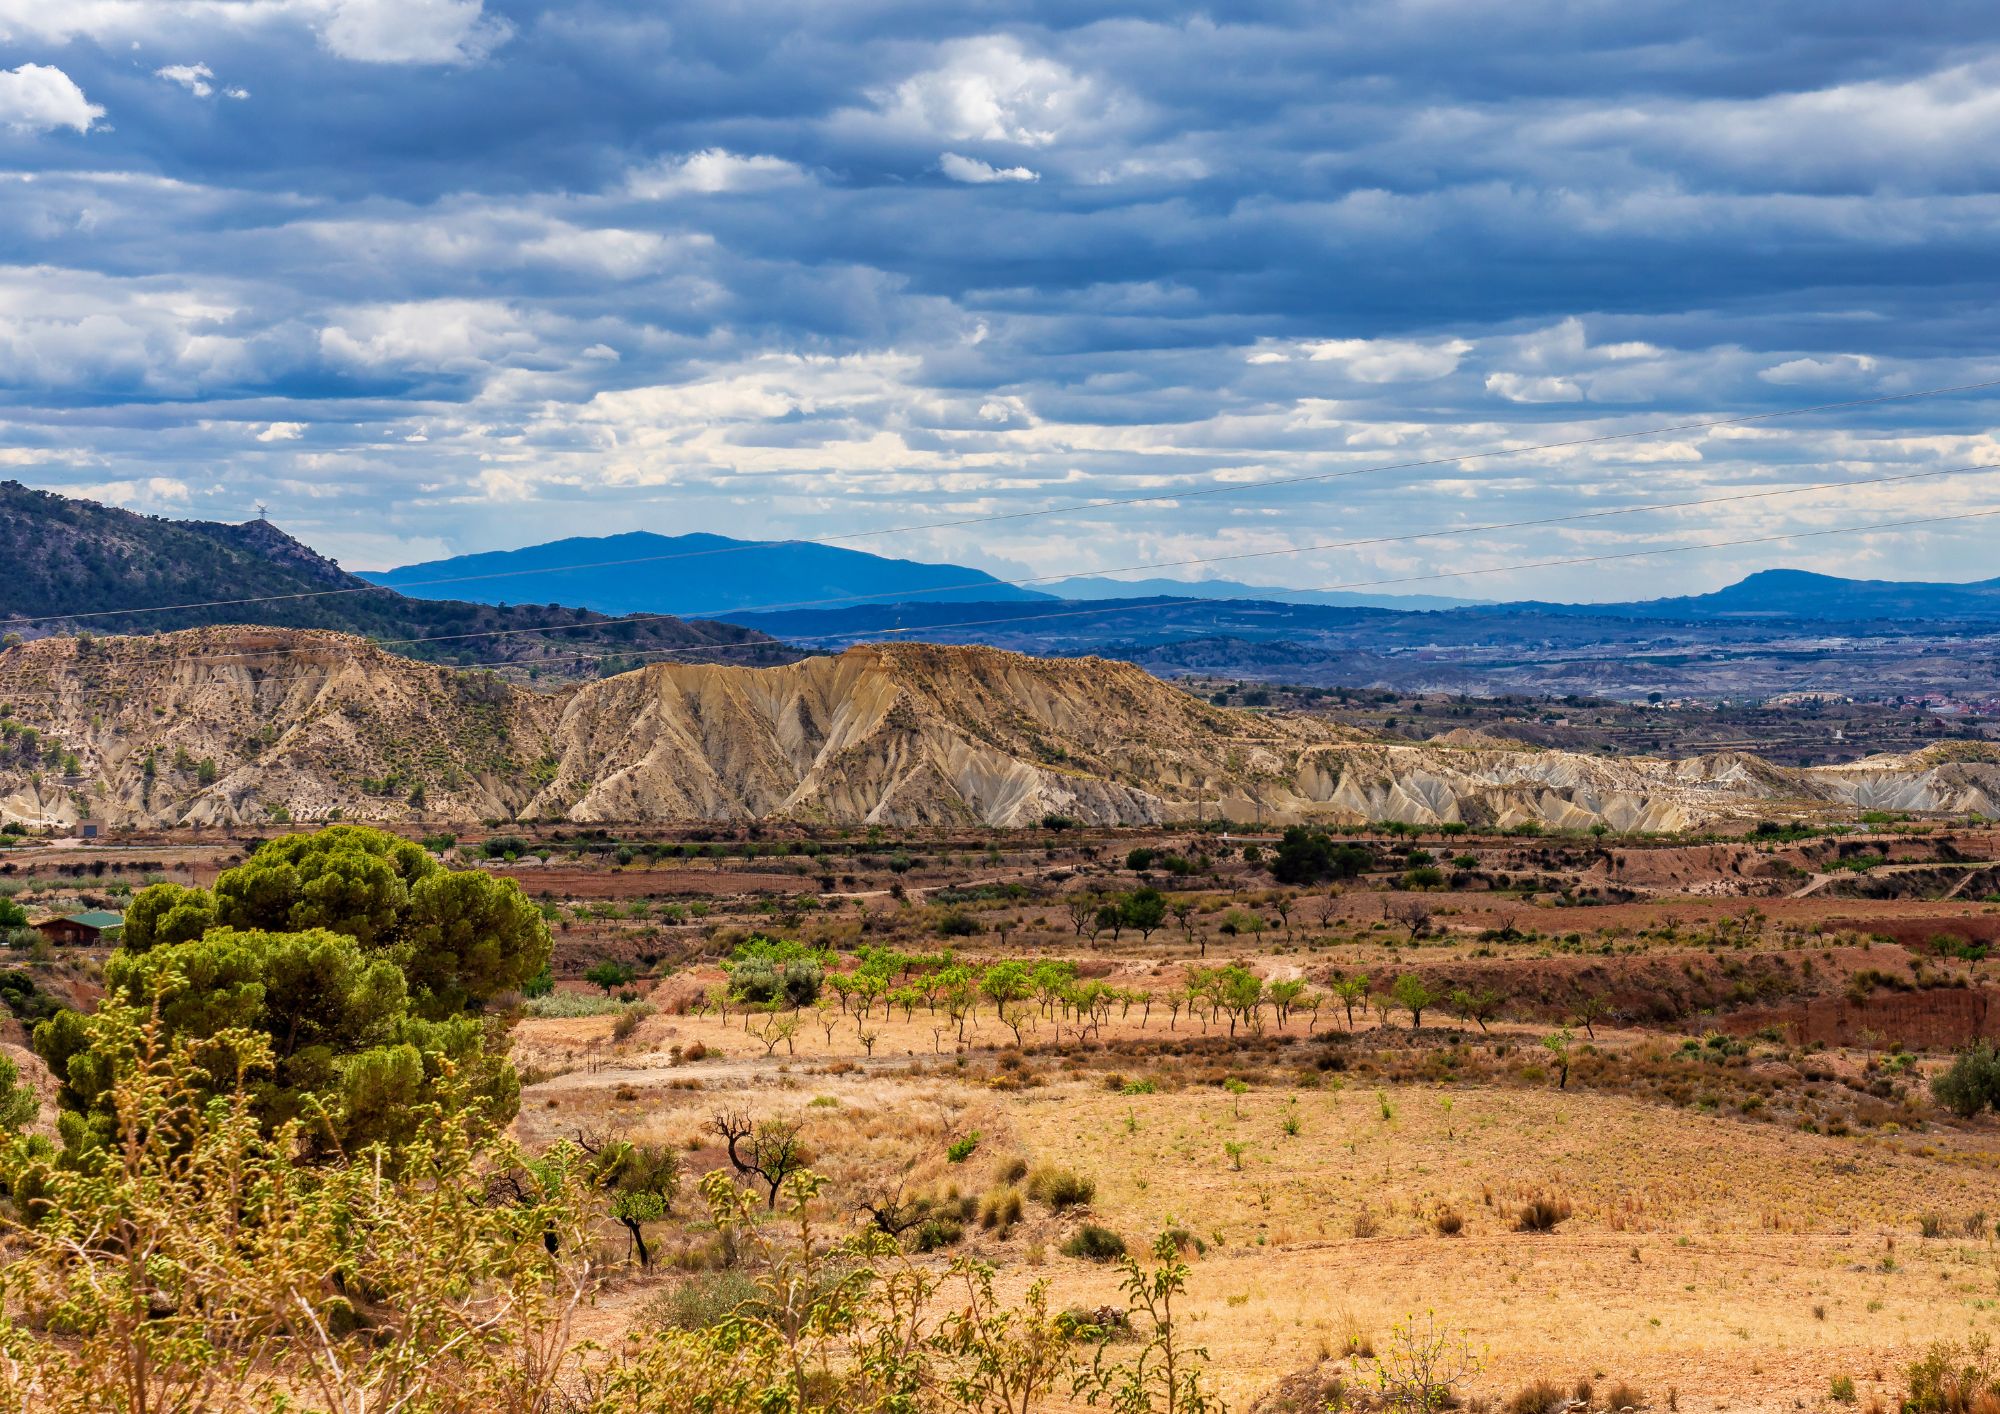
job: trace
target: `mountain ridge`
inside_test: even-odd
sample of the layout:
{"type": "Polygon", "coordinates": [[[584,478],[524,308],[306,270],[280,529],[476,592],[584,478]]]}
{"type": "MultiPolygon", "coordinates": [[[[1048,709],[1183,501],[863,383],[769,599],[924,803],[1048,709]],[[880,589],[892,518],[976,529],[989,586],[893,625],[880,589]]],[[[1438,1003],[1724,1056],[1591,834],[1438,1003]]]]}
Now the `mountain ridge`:
{"type": "Polygon", "coordinates": [[[1611,758],[1459,738],[1412,744],[1311,718],[1218,708],[1121,661],[1038,659],[984,647],[879,644],[762,668],[672,662],[541,694],[494,677],[396,657],[348,635],[256,627],[212,627],[144,638],[38,639],[0,652],[0,817],[43,824],[256,825],[347,819],[400,823],[551,819],[592,822],[786,819],[817,823],[1018,826],[1056,812],[1097,824],[1153,824],[1189,820],[1465,823],[1656,831],[1849,807],[2000,814],[2000,751],[1969,743],[1834,767],[1782,768],[1741,753],[1685,758],[1611,758]]]}
{"type": "Polygon", "coordinates": [[[1378,608],[1402,612],[1431,612],[1482,606],[1489,601],[1430,595],[1372,594],[1259,585],[1224,579],[1185,581],[1160,578],[1112,579],[1099,576],[1076,576],[1041,584],[1042,589],[1055,597],[1077,601],[1115,600],[1166,597],[1301,604],[1329,607],[1378,608]]]}
{"type": "Polygon", "coordinates": [[[450,589],[483,603],[521,603],[553,598],[609,613],[658,612],[709,617],[753,606],[875,600],[910,594],[931,603],[976,600],[991,602],[1051,601],[1052,595],[1009,585],[987,573],[962,566],[894,558],[808,541],[750,542],[701,531],[670,537],[649,531],[632,531],[603,537],[573,537],[515,549],[468,554],[362,575],[370,583],[403,590],[450,589]]]}
{"type": "Polygon", "coordinates": [[[2000,618],[2000,578],[1965,583],[1855,579],[1790,568],[1775,567],[1753,572],[1723,588],[1703,594],[1610,604],[1557,606],[1524,601],[1514,607],[1542,609],[1553,612],[1611,612],[1623,617],[1694,617],[1757,616],[1846,622],[1914,617],[1936,620],[2000,618]]]}
{"type": "Polygon", "coordinates": [[[506,609],[461,601],[412,599],[354,576],[266,520],[232,524],[149,516],[0,481],[0,561],[11,568],[0,584],[0,630],[26,637],[75,632],[145,633],[251,620],[276,626],[351,632],[394,643],[410,656],[466,662],[493,660],[566,675],[638,652],[671,649],[699,652],[724,648],[778,660],[791,655],[761,634],[712,621],[691,623],[663,617],[622,621],[592,611],[541,606],[506,609]]]}

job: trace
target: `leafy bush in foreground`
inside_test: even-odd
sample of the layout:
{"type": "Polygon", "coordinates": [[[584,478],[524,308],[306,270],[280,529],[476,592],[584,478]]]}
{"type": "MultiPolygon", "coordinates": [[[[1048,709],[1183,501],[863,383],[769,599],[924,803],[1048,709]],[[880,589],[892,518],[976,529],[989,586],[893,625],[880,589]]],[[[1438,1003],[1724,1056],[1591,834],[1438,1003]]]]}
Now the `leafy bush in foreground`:
{"type": "MultiPolygon", "coordinates": [[[[1106,1328],[1081,1326],[1050,1309],[1044,1280],[1010,1308],[995,1298],[992,1268],[961,1257],[938,1274],[909,1262],[879,1230],[831,1238],[814,1221],[823,1182],[808,1171],[788,1177],[779,1220],[763,1221],[763,1199],[716,1171],[701,1180],[704,1226],[735,1271],[685,1287],[627,1340],[605,1349],[579,1339],[570,1318],[599,1292],[596,1237],[616,1165],[574,1143],[532,1157],[487,1136],[457,1075],[440,1076],[434,1102],[419,1107],[398,1164],[379,1146],[313,1165],[299,1163],[300,1122],[266,1130],[254,1092],[275,1065],[267,1035],[243,1028],[180,1034],[114,995],[92,1019],[109,1072],[114,1136],[87,1167],[58,1163],[47,1142],[15,1136],[0,1147],[0,1177],[17,1207],[0,1283],[11,1299],[0,1317],[0,1406],[73,1414],[106,1409],[402,1408],[444,1414],[561,1409],[577,1414],[662,1414],[905,1410],[920,1414],[1105,1401],[1120,1414],[1221,1414],[1203,1382],[1204,1351],[1186,1346],[1172,1315],[1190,1273],[1169,1238],[1155,1244],[1153,1268],[1122,1258],[1126,1309],[1109,1317],[1139,1345],[1126,1365],[1104,1362],[1106,1328]]],[[[664,1211],[672,1186],[652,1182],[653,1213],[664,1211]]]]}

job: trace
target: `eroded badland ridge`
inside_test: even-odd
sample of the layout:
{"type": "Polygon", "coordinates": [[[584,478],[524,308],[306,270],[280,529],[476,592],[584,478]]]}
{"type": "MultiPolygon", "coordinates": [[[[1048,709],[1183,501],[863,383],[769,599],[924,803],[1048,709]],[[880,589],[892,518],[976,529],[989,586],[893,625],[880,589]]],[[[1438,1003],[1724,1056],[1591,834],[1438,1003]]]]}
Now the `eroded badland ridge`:
{"type": "Polygon", "coordinates": [[[215,626],[153,637],[36,640],[0,653],[0,700],[9,710],[0,747],[0,818],[149,826],[341,819],[378,821],[560,818],[577,821],[781,818],[849,823],[1018,825],[1054,811],[1101,825],[1195,819],[1441,822],[1662,830],[1841,806],[2000,814],[2000,755],[1969,743],[1809,770],[1782,768],[1743,753],[1673,759],[1607,758],[1456,735],[1421,743],[1390,741],[1314,719],[1215,708],[1129,664],[1095,659],[1044,660],[988,648],[885,644],[768,668],[664,663],[553,693],[396,656],[334,632],[215,626]]]}

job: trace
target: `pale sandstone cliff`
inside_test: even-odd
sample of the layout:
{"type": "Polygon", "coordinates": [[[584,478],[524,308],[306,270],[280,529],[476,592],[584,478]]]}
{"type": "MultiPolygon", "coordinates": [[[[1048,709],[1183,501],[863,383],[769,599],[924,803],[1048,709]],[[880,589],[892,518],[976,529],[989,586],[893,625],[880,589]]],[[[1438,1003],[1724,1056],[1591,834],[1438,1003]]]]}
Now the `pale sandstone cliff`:
{"type": "Polygon", "coordinates": [[[979,647],[873,646],[767,669],[665,663],[550,695],[388,654],[340,634],[221,627],[146,638],[35,641],[0,653],[0,699],[11,711],[0,747],[0,818],[142,824],[363,820],[560,818],[581,821],[782,818],[831,822],[1030,824],[1049,812],[1107,824],[1193,819],[1466,822],[1667,831],[1730,818],[1850,806],[2000,814],[2000,765],[1990,753],[1956,748],[1808,770],[1778,768],[1748,755],[1618,759],[1515,747],[1465,733],[1422,744],[1384,740],[1312,719],[1219,710],[1128,664],[1094,659],[1044,660],[979,647]],[[67,751],[78,769],[64,780],[58,756],[67,751]]]}

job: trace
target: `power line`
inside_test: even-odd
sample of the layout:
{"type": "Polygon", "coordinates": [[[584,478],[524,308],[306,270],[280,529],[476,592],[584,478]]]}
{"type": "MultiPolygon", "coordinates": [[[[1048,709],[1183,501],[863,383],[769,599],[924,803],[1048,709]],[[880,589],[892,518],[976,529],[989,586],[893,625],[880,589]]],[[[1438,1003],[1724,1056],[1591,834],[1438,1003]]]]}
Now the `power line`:
{"type": "MultiPolygon", "coordinates": [[[[1463,464],[1475,460],[1558,451],[1664,435],[1999,388],[1998,379],[1749,414],[1699,420],[1516,447],[1489,448],[1449,456],[1178,491],[879,528],[818,539],[745,542],[702,550],[410,581],[394,586],[370,584],[179,604],[32,616],[14,615],[7,621],[21,623],[69,621],[305,600],[375,592],[399,593],[407,589],[702,558],[789,546],[829,546],[896,535],[1066,515],[1081,512],[1216,497],[1402,471],[1463,464]]],[[[698,613],[652,615],[657,618],[697,618],[698,613]]],[[[609,621],[629,622],[636,616],[621,616],[609,621]]],[[[717,612],[749,612],[738,607],[717,612]]]]}

